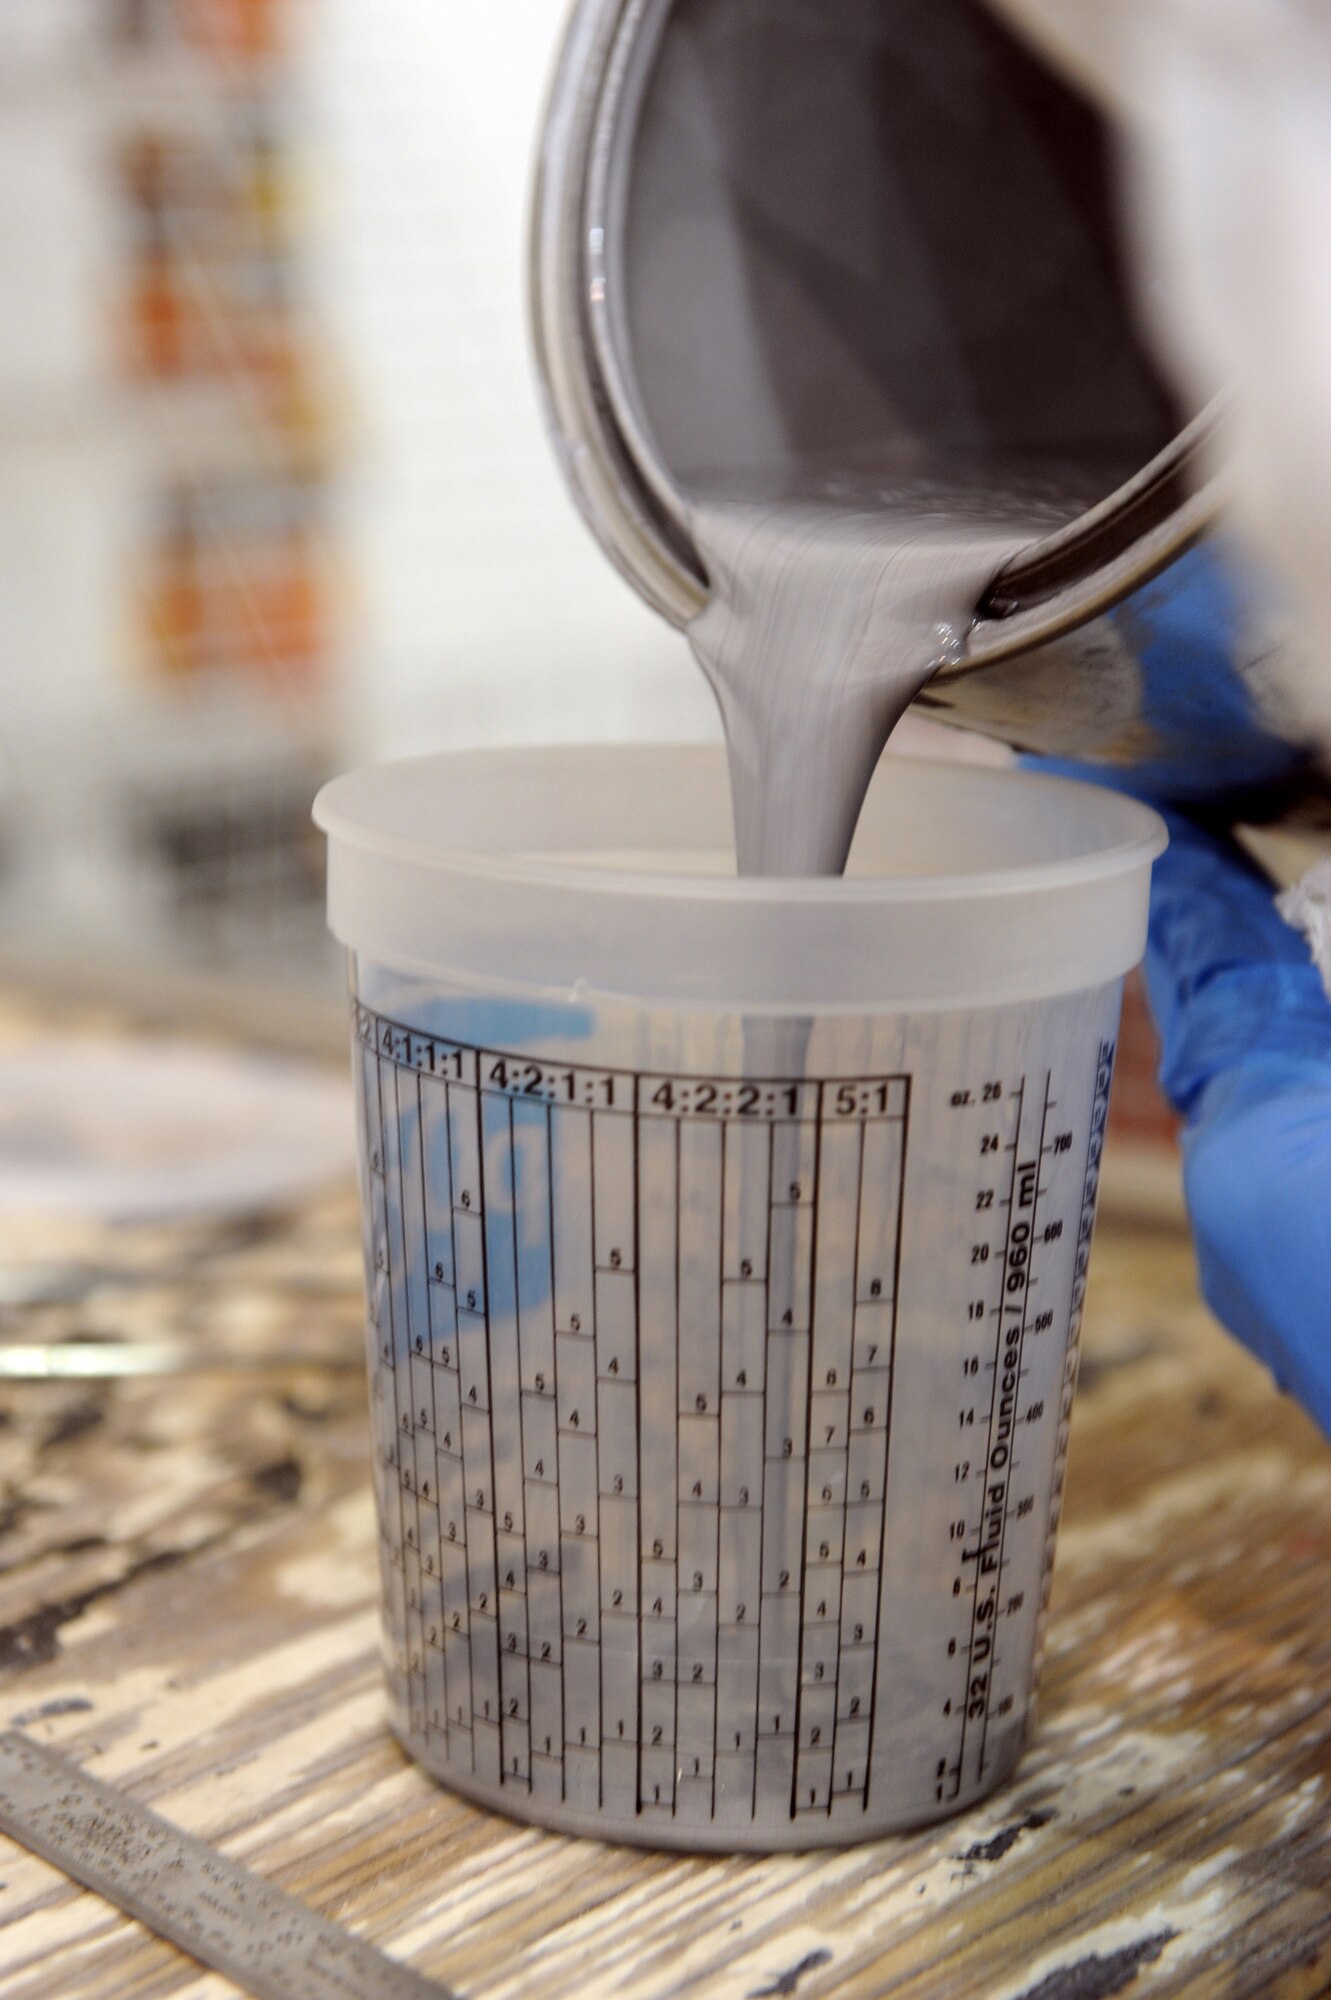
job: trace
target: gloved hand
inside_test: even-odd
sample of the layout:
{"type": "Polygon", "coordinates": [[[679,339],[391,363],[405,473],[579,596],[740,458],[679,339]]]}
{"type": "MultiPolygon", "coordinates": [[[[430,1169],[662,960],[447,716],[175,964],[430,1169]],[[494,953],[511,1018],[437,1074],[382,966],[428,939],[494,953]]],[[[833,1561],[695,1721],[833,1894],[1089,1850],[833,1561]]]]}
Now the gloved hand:
{"type": "MultiPolygon", "coordinates": [[[[1311,639],[1305,684],[1284,690],[1331,741],[1331,710],[1323,661],[1331,658],[1331,286],[1323,250],[1331,209],[1331,11],[1311,0],[989,0],[1117,111],[1126,142],[1130,222],[1143,304],[1162,355],[1194,408],[1225,384],[1232,402],[1219,442],[1240,518],[1285,585],[1311,639]]],[[[1163,1044],[1162,1084],[1187,1121],[1183,1142],[1186,1191],[1207,1303],[1331,1435],[1331,1009],[1304,941],[1276,912],[1271,884],[1227,837],[1166,809],[1173,845],[1156,867],[1145,973],[1163,1044]]],[[[1173,701],[1176,729],[1212,733],[1217,754],[1225,749],[1225,709],[1212,692],[1227,685],[1215,666],[1233,638],[1222,575],[1202,569],[1192,601],[1179,600],[1146,672],[1147,700],[1173,701]],[[1190,632],[1213,643],[1199,673],[1190,673],[1190,632]]],[[[1218,755],[1209,761],[1216,789],[1262,776],[1223,769],[1218,755]]],[[[1241,755],[1253,738],[1241,704],[1232,743],[1241,755]]],[[[1154,773],[1156,790],[1170,793],[1169,772],[1154,773]]],[[[1073,775],[1114,782],[1112,775],[1083,769],[1073,775]]]]}
{"type": "MultiPolygon", "coordinates": [[[[1273,884],[1232,840],[1152,800],[1169,825],[1171,847],[1156,865],[1144,971],[1162,1044],[1161,1085],[1186,1120],[1183,1142],[1185,1189],[1204,1296],[1213,1311],[1331,1436],[1331,1007],[1305,941],[1276,911],[1273,884]]],[[[1062,765],[1063,775],[1104,779],[1106,773],[1062,765]]]]}

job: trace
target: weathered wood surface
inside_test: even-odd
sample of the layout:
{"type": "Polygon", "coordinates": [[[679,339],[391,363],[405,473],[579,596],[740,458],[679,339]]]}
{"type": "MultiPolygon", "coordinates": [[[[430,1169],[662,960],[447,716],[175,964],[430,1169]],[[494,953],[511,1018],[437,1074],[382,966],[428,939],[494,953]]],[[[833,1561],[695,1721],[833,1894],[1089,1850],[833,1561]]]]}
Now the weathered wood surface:
{"type": "MultiPolygon", "coordinates": [[[[376,1555],[367,1470],[356,1214],[349,1189],[249,1223],[128,1231],[10,1231],[0,1247],[10,1297],[76,1262],[83,1295],[0,1309],[0,1339],[156,1340],[222,1368],[109,1383],[0,1383],[0,1726],[18,1722],[336,1919],[477,2000],[796,1996],[801,2000],[1106,2000],[1107,1995],[1302,1996],[1331,1992],[1331,1450],[1215,1327],[1197,1301],[1183,1237],[1103,1227],[1096,1257],[1039,1731],[1015,1782],[984,1808],[927,1834],[825,1855],[712,1861],[596,1846],[523,1829],[452,1799],[408,1763],[384,1727],[377,1653],[376,1555]]],[[[7,2000],[126,2000],[235,1991],[0,1836],[0,1991],[7,2000]]]]}

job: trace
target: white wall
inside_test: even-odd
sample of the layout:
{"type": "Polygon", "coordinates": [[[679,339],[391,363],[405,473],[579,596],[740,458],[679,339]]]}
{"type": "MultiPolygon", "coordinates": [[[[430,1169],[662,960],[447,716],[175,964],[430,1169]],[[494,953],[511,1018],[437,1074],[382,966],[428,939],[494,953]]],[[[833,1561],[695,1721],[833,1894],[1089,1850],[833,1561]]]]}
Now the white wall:
{"type": "Polygon", "coordinates": [[[615,573],[568,500],[542,428],[528,348],[524,285],[526,214],[535,132],[563,9],[560,0],[319,0],[316,66],[326,140],[322,169],[331,249],[327,301],[349,370],[354,430],[345,492],[354,562],[349,694],[364,755],[398,754],[461,741],[715,735],[714,707],[681,638],[646,609],[615,573]]]}

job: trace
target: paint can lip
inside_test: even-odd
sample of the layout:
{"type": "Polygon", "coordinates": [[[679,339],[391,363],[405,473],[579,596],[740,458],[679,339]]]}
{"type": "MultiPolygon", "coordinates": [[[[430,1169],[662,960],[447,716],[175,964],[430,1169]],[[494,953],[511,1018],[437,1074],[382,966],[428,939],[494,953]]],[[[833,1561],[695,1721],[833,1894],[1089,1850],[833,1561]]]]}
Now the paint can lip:
{"type": "MultiPolygon", "coordinates": [[[[576,0],[547,100],[531,228],[530,297],[533,342],[546,419],[578,506],[612,560],[644,599],[677,627],[688,624],[707,603],[706,571],[688,528],[686,504],[656,452],[618,354],[615,287],[610,262],[616,139],[646,81],[668,0],[576,0]]],[[[1040,541],[1005,567],[987,595],[964,659],[939,677],[950,681],[1062,637],[1159,573],[1211,531],[1224,503],[1223,481],[1206,473],[1208,447],[1224,407],[1219,399],[1201,412],[1142,469],[1095,506],[1040,541]]]]}
{"type": "Polygon", "coordinates": [[[572,497],[609,558],[640,595],[670,623],[683,628],[707,602],[706,577],[684,523],[653,497],[629,454],[598,367],[588,324],[588,253],[596,243],[587,211],[587,178],[592,151],[601,139],[600,108],[607,75],[627,21],[641,9],[642,0],[574,0],[564,31],[543,117],[530,220],[528,282],[529,326],[545,420],[572,497]]]}

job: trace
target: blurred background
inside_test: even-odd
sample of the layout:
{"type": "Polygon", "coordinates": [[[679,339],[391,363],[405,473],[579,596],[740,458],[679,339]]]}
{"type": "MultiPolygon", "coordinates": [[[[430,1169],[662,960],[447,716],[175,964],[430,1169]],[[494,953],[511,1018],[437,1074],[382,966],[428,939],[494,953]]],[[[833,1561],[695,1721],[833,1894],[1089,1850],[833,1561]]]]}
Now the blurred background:
{"type": "Polygon", "coordinates": [[[354,762],[478,741],[715,734],[712,705],[681,644],[622,584],[574,515],[543,433],[527,350],[524,238],[531,156],[562,0],[384,0],[0,0],[0,916],[15,959],[152,982],[183,974],[332,991],[341,978],[322,920],[322,845],[308,821],[312,795],[327,775],[354,762]]]}

